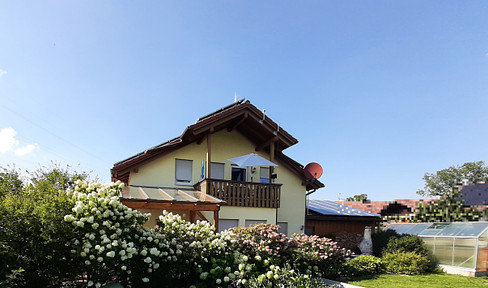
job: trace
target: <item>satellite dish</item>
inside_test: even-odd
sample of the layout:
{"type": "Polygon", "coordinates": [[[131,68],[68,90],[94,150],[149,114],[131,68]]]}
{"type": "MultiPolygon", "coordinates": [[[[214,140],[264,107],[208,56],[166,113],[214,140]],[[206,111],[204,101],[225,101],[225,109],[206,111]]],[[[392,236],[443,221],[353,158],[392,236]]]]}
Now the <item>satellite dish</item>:
{"type": "Polygon", "coordinates": [[[323,170],[320,164],[313,162],[311,162],[304,167],[304,172],[307,178],[310,179],[317,179],[321,177],[323,172],[323,170]]]}

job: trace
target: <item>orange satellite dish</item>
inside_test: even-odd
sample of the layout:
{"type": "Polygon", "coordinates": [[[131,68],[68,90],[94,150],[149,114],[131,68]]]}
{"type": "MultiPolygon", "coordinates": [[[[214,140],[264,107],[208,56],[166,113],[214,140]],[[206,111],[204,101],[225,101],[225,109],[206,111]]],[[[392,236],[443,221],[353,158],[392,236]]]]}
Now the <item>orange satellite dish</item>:
{"type": "Polygon", "coordinates": [[[320,164],[313,162],[311,162],[304,167],[304,172],[307,178],[312,179],[312,178],[317,179],[321,177],[323,172],[323,170],[320,164]]]}

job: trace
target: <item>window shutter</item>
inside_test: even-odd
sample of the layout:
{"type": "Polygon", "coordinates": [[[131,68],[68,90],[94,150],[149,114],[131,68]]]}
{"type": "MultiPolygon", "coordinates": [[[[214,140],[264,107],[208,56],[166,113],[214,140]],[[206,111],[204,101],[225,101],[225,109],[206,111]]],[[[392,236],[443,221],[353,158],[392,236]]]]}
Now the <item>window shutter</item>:
{"type": "Polygon", "coordinates": [[[176,165],[175,169],[176,173],[176,182],[185,183],[191,183],[192,179],[192,160],[188,160],[176,159],[176,165]]]}
{"type": "Polygon", "coordinates": [[[214,179],[224,179],[224,174],[225,164],[223,163],[213,163],[212,161],[211,166],[211,178],[214,179]]]}

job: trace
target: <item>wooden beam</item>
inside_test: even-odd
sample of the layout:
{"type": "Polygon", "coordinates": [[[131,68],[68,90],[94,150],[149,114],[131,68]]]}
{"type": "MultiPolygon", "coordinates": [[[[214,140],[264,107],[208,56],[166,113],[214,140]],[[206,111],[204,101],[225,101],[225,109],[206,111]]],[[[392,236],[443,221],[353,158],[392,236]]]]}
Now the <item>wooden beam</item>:
{"type": "Polygon", "coordinates": [[[207,135],[204,135],[197,140],[197,144],[200,145],[202,142],[203,144],[204,139],[205,141],[205,136],[207,135]]]}
{"type": "Polygon", "coordinates": [[[218,120],[213,123],[203,126],[194,130],[193,131],[193,135],[197,135],[208,130],[208,129],[217,127],[218,126],[230,121],[244,114],[244,110],[239,113],[230,115],[224,118],[222,118],[218,120]]]}
{"type": "Polygon", "coordinates": [[[133,209],[147,209],[170,210],[177,210],[200,211],[220,211],[220,206],[216,204],[208,204],[186,203],[160,202],[150,201],[136,201],[132,200],[122,199],[122,203],[127,206],[133,209]]]}
{"type": "Polygon", "coordinates": [[[209,222],[211,221],[207,221],[209,220],[199,211],[195,211],[197,216],[201,218],[201,219],[205,221],[209,222]]]}
{"type": "MultiPolygon", "coordinates": [[[[206,178],[210,179],[211,177],[211,163],[212,159],[211,154],[211,134],[209,133],[206,138],[207,138],[207,142],[206,165],[206,178]]],[[[214,128],[210,129],[213,130],[213,129],[214,128]]]]}
{"type": "Polygon", "coordinates": [[[192,210],[190,212],[190,221],[191,223],[195,223],[195,212],[196,211],[192,210]]]}
{"type": "Polygon", "coordinates": [[[280,138],[276,136],[274,137],[273,137],[268,140],[257,147],[256,146],[255,151],[259,151],[263,149],[272,143],[278,141],[279,139],[280,138]]]}
{"type": "Polygon", "coordinates": [[[213,225],[214,225],[216,233],[217,232],[219,232],[219,211],[217,210],[215,210],[214,213],[213,225]]]}
{"type": "Polygon", "coordinates": [[[228,132],[230,132],[236,128],[245,121],[248,117],[248,113],[246,112],[238,122],[227,129],[228,132]]]}
{"type": "MultiPolygon", "coordinates": [[[[273,162],[274,162],[275,156],[275,143],[277,142],[271,142],[270,145],[270,161],[273,162]]],[[[272,175],[274,171],[274,167],[270,166],[269,173],[269,183],[273,183],[273,180],[272,175]]]]}

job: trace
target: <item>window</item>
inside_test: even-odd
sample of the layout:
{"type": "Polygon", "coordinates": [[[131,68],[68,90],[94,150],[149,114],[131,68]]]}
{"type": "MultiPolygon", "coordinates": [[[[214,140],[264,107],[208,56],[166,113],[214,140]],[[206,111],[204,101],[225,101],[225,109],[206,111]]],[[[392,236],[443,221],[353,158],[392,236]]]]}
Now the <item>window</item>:
{"type": "Polygon", "coordinates": [[[228,229],[235,227],[238,227],[238,219],[219,219],[219,232],[221,232],[228,229]]]}
{"type": "Polygon", "coordinates": [[[193,161],[191,160],[176,159],[175,166],[175,184],[180,185],[191,185],[192,179],[192,173],[193,161]]]}
{"type": "Polygon", "coordinates": [[[246,177],[246,169],[244,168],[232,167],[231,174],[231,179],[232,181],[236,181],[245,182],[247,178],[246,177]]]}
{"type": "Polygon", "coordinates": [[[225,164],[223,163],[219,163],[211,162],[211,175],[210,175],[212,179],[224,179],[225,164]]]}
{"type": "Polygon", "coordinates": [[[279,227],[281,228],[277,231],[280,233],[284,233],[283,234],[287,235],[288,231],[288,223],[286,222],[277,222],[277,225],[281,226],[279,227]]]}
{"type": "Polygon", "coordinates": [[[245,226],[248,227],[254,224],[261,223],[267,223],[267,221],[265,220],[247,220],[246,218],[245,222],[245,226]]]}
{"type": "Polygon", "coordinates": [[[269,167],[261,167],[260,170],[260,183],[270,183],[269,175],[270,171],[269,172],[269,167]]]}

